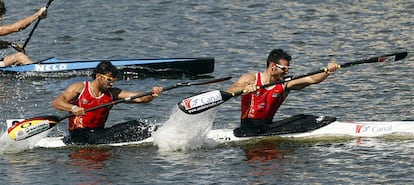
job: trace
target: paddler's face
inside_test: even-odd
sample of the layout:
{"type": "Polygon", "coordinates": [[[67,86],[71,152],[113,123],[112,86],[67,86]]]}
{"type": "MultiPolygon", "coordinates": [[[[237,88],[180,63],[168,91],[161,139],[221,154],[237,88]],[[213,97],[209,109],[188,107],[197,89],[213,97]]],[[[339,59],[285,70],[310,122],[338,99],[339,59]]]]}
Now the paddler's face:
{"type": "Polygon", "coordinates": [[[100,77],[102,87],[105,88],[109,88],[113,86],[115,81],[116,81],[116,78],[112,76],[112,74],[110,73],[108,74],[99,74],[99,79],[100,77]]]}
{"type": "Polygon", "coordinates": [[[279,62],[277,63],[274,62],[270,65],[272,65],[272,71],[274,71],[274,75],[282,77],[288,73],[289,69],[289,62],[287,60],[283,59],[279,59],[279,62]]]}

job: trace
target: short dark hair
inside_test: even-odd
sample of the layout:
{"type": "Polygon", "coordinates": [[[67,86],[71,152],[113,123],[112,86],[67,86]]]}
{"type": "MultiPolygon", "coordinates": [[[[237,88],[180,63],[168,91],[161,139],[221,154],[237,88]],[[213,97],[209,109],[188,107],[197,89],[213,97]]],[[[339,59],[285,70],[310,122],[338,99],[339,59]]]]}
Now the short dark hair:
{"type": "Polygon", "coordinates": [[[6,9],[3,1],[1,0],[0,1],[0,15],[3,16],[7,11],[7,9],[6,9]]]}
{"type": "Polygon", "coordinates": [[[119,73],[119,70],[109,61],[103,61],[99,63],[93,71],[92,76],[93,80],[94,79],[96,78],[96,74],[106,74],[111,73],[113,77],[118,77],[119,73]]]}
{"type": "Polygon", "coordinates": [[[269,54],[267,60],[267,67],[269,67],[270,63],[273,62],[278,63],[280,59],[284,59],[288,61],[289,63],[291,60],[291,56],[286,52],[281,49],[273,49],[269,54]]]}

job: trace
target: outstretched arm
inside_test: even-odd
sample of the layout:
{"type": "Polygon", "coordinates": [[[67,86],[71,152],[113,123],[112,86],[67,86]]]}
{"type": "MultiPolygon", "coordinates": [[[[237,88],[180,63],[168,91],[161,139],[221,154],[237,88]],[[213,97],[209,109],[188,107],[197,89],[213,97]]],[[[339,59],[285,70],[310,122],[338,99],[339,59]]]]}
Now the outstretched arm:
{"type": "Polygon", "coordinates": [[[26,28],[35,20],[40,17],[44,14],[46,13],[46,7],[40,8],[37,12],[32,15],[18,21],[12,24],[11,24],[0,26],[0,34],[1,36],[11,34],[9,33],[17,32],[26,28]]]}
{"type": "Polygon", "coordinates": [[[308,86],[313,84],[317,84],[323,81],[328,77],[330,73],[332,73],[337,70],[339,65],[336,63],[329,63],[327,67],[328,71],[324,73],[320,73],[310,76],[293,80],[287,83],[287,87],[288,89],[299,90],[304,88],[308,86]]]}

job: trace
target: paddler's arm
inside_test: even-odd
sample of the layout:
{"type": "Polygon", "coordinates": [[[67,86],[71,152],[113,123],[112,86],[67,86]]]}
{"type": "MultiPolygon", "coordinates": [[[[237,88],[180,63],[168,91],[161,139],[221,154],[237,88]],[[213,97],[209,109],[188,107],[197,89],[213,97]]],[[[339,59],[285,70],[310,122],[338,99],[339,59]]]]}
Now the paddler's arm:
{"type": "Polygon", "coordinates": [[[52,105],[55,109],[63,111],[71,112],[76,115],[83,115],[85,114],[84,109],[68,102],[77,99],[81,91],[84,87],[84,83],[80,82],[77,83],[75,83],[70,86],[61,94],[52,101],[52,105]]]}
{"type": "Polygon", "coordinates": [[[246,90],[249,92],[256,90],[255,88],[256,75],[252,73],[247,73],[245,74],[244,74],[233,84],[226,90],[227,92],[232,93],[241,91],[246,90]]]}
{"type": "Polygon", "coordinates": [[[1,36],[11,34],[9,33],[17,32],[26,28],[35,20],[40,17],[43,18],[43,15],[46,14],[46,7],[40,8],[37,12],[32,15],[18,21],[12,24],[4,25],[0,26],[0,34],[1,36]]]}
{"type": "MultiPolygon", "coordinates": [[[[133,99],[130,101],[128,102],[137,103],[146,103],[151,102],[154,98],[159,96],[163,90],[163,87],[159,86],[154,86],[152,89],[152,95],[149,95],[138,98],[133,99]]],[[[126,91],[115,88],[113,88],[113,91],[117,99],[127,98],[133,96],[139,95],[145,93],[143,92],[134,92],[126,91]],[[117,91],[119,92],[116,92],[117,91]]]]}
{"type": "Polygon", "coordinates": [[[339,68],[337,63],[329,63],[326,68],[327,70],[326,72],[320,73],[310,76],[293,80],[287,83],[287,88],[290,89],[295,90],[299,90],[304,88],[308,86],[313,84],[317,84],[325,80],[330,74],[334,72],[339,68]]]}

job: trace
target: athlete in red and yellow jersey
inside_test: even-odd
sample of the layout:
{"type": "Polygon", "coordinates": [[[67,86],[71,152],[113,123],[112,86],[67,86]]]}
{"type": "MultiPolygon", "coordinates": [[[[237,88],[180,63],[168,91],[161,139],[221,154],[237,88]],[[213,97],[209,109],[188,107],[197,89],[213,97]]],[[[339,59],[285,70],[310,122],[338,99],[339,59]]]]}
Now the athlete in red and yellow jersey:
{"type": "MultiPolygon", "coordinates": [[[[69,136],[64,141],[80,144],[92,144],[111,143],[133,141],[149,137],[142,123],[135,121],[115,125],[105,129],[105,124],[112,106],[105,107],[86,112],[84,111],[102,104],[106,104],[118,99],[122,99],[141,94],[143,92],[133,92],[125,91],[121,89],[113,87],[114,83],[119,72],[109,61],[103,61],[95,68],[92,76],[94,80],[90,82],[78,82],[71,85],[61,94],[53,100],[52,105],[55,109],[72,112],[75,116],[69,119],[69,136]]],[[[143,103],[150,102],[162,92],[163,88],[156,86],[151,89],[153,94],[130,100],[129,102],[136,103],[143,103]]]]}
{"type": "Polygon", "coordinates": [[[283,80],[288,72],[291,56],[281,49],[274,49],[269,54],[267,61],[267,69],[263,72],[243,74],[227,91],[231,93],[246,90],[248,93],[243,94],[241,100],[241,126],[235,130],[235,136],[249,136],[269,133],[268,125],[270,125],[275,114],[291,90],[298,90],[310,85],[320,83],[328,77],[330,73],[334,72],[339,66],[335,63],[329,63],[327,67],[328,71],[327,73],[321,73],[298,79],[292,80],[286,83],[278,84],[262,89],[257,89],[257,87],[266,84],[283,80]]]}

